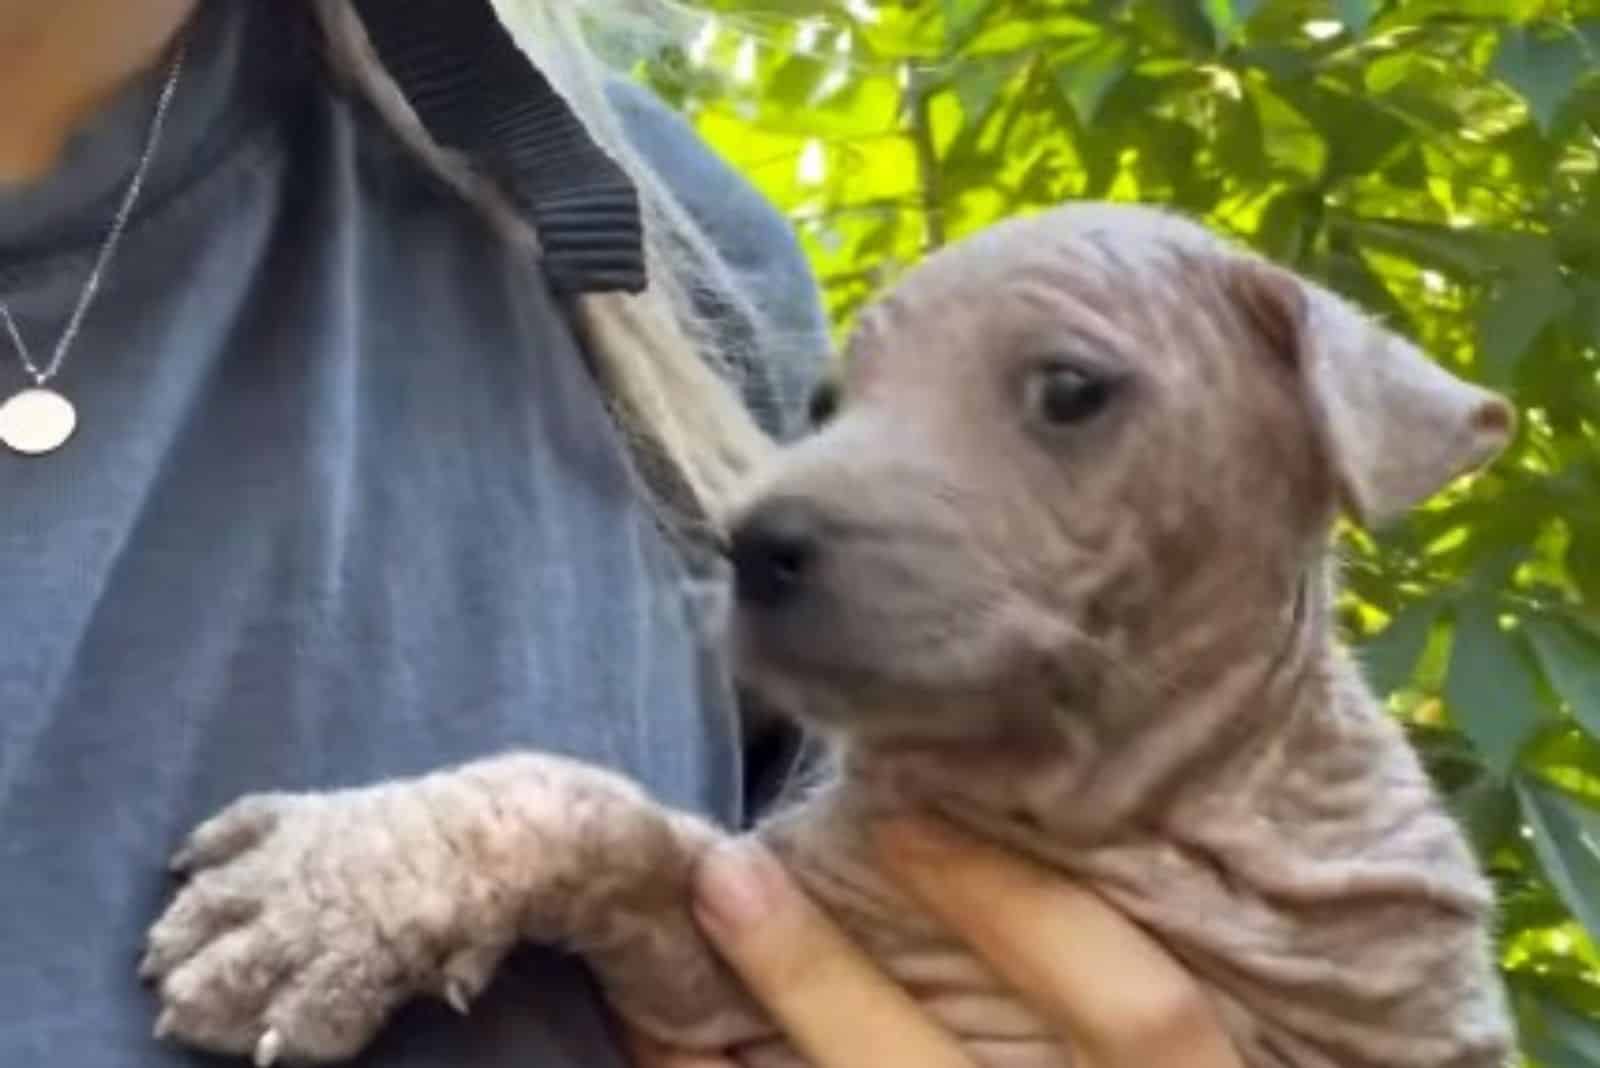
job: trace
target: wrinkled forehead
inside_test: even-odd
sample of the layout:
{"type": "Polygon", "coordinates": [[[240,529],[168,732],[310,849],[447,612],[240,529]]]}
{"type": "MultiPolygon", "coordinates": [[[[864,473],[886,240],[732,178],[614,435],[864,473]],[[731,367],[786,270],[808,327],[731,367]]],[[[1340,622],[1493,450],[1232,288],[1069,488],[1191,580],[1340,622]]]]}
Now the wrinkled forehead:
{"type": "Polygon", "coordinates": [[[1068,207],[1038,216],[1005,222],[933,255],[904,276],[894,290],[865,310],[847,347],[853,387],[902,374],[921,374],[978,361],[1043,358],[1060,349],[1088,349],[1116,361],[1144,363],[1151,372],[1180,359],[1209,333],[1204,320],[1215,312],[1215,296],[1208,282],[1208,264],[1219,259],[1220,243],[1201,227],[1148,209],[1094,205],[1068,207]]]}

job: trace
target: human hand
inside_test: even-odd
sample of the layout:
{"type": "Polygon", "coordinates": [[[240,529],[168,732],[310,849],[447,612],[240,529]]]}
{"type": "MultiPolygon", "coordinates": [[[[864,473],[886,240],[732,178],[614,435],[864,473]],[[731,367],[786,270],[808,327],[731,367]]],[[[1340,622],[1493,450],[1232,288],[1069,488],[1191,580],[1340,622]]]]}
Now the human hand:
{"type": "MultiPolygon", "coordinates": [[[[1157,942],[1097,896],[1030,862],[924,821],[901,821],[881,829],[877,844],[887,870],[907,891],[993,968],[1071,1048],[1076,1068],[1142,1068],[1148,1064],[1182,1063],[1191,1068],[1241,1068],[1243,1062],[1228,1040],[1203,990],[1157,942]]],[[[708,937],[750,987],[791,1041],[818,1068],[977,1068],[970,1055],[810,902],[769,854],[742,843],[708,857],[698,881],[697,912],[708,937]]],[[[632,1049],[639,1068],[732,1068],[732,1060],[673,1053],[636,1038],[632,1049]]]]}

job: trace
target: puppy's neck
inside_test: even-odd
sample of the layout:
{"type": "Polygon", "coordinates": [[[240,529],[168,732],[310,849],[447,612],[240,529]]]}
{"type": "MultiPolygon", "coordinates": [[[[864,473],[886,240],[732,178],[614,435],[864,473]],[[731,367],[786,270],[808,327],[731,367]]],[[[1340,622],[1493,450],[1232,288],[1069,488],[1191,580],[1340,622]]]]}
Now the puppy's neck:
{"type": "Polygon", "coordinates": [[[1272,788],[1273,777],[1312,737],[1338,737],[1324,726],[1365,720],[1372,702],[1358,680],[1347,675],[1331,629],[1332,586],[1319,563],[1285,599],[1278,619],[1219,637],[1207,649],[1176,643],[1151,658],[1142,676],[1106,683],[1086,707],[1067,704],[1040,709],[1040,714],[1010,718],[1010,725],[988,737],[934,741],[852,742],[844,747],[844,777],[886,807],[931,808],[989,834],[1037,836],[1084,845],[1128,836],[1159,833],[1175,809],[1203,798],[1209,807],[1272,788]]]}

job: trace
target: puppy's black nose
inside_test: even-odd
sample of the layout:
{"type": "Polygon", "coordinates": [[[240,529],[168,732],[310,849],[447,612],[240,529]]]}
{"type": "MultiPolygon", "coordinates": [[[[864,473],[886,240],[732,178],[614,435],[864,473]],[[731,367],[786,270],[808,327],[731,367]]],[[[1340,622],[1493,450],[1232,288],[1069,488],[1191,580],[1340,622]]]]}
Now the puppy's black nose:
{"type": "Polygon", "coordinates": [[[731,533],[729,552],[734,571],[737,596],[741,601],[768,608],[779,606],[800,591],[808,578],[820,548],[820,522],[816,512],[806,504],[792,500],[777,500],[758,507],[747,515],[731,533]]]}

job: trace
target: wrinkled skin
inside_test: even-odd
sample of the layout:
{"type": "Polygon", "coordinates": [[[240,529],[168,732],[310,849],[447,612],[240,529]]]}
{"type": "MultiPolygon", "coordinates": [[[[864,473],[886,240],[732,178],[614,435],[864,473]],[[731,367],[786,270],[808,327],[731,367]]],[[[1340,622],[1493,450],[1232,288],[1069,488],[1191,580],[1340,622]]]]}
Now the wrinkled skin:
{"type": "MultiPolygon", "coordinates": [[[[1492,895],[1401,733],[1386,719],[1331,635],[1330,525],[1341,509],[1370,524],[1390,519],[1502,449],[1515,423],[1504,401],[1459,381],[1322,290],[1223,244],[1193,224],[1147,209],[1084,204],[1001,225],[932,257],[862,317],[836,417],[765,470],[730,517],[740,594],[731,637],[741,674],[780,710],[825,729],[838,742],[834,775],[758,830],[811,892],[991,1068],[1063,1068],[1071,1059],[1043,1025],[873,870],[864,835],[868,818],[891,810],[930,810],[1083,879],[1161,936],[1212,993],[1229,1032],[1252,1068],[1499,1068],[1514,1045],[1487,935],[1492,895]],[[790,551],[773,570],[772,530],[790,551]]],[[[146,972],[163,998],[162,1034],[209,1049],[323,1063],[354,1055],[406,997],[438,995],[466,1010],[505,949],[521,938],[563,943],[584,954],[623,1017],[673,1045],[735,1047],[749,1065],[799,1063],[696,934],[687,907],[691,863],[721,832],[657,805],[620,777],[552,757],[512,753],[419,779],[333,794],[248,798],[199,829],[183,860],[192,877],[153,930],[146,972]]]]}

